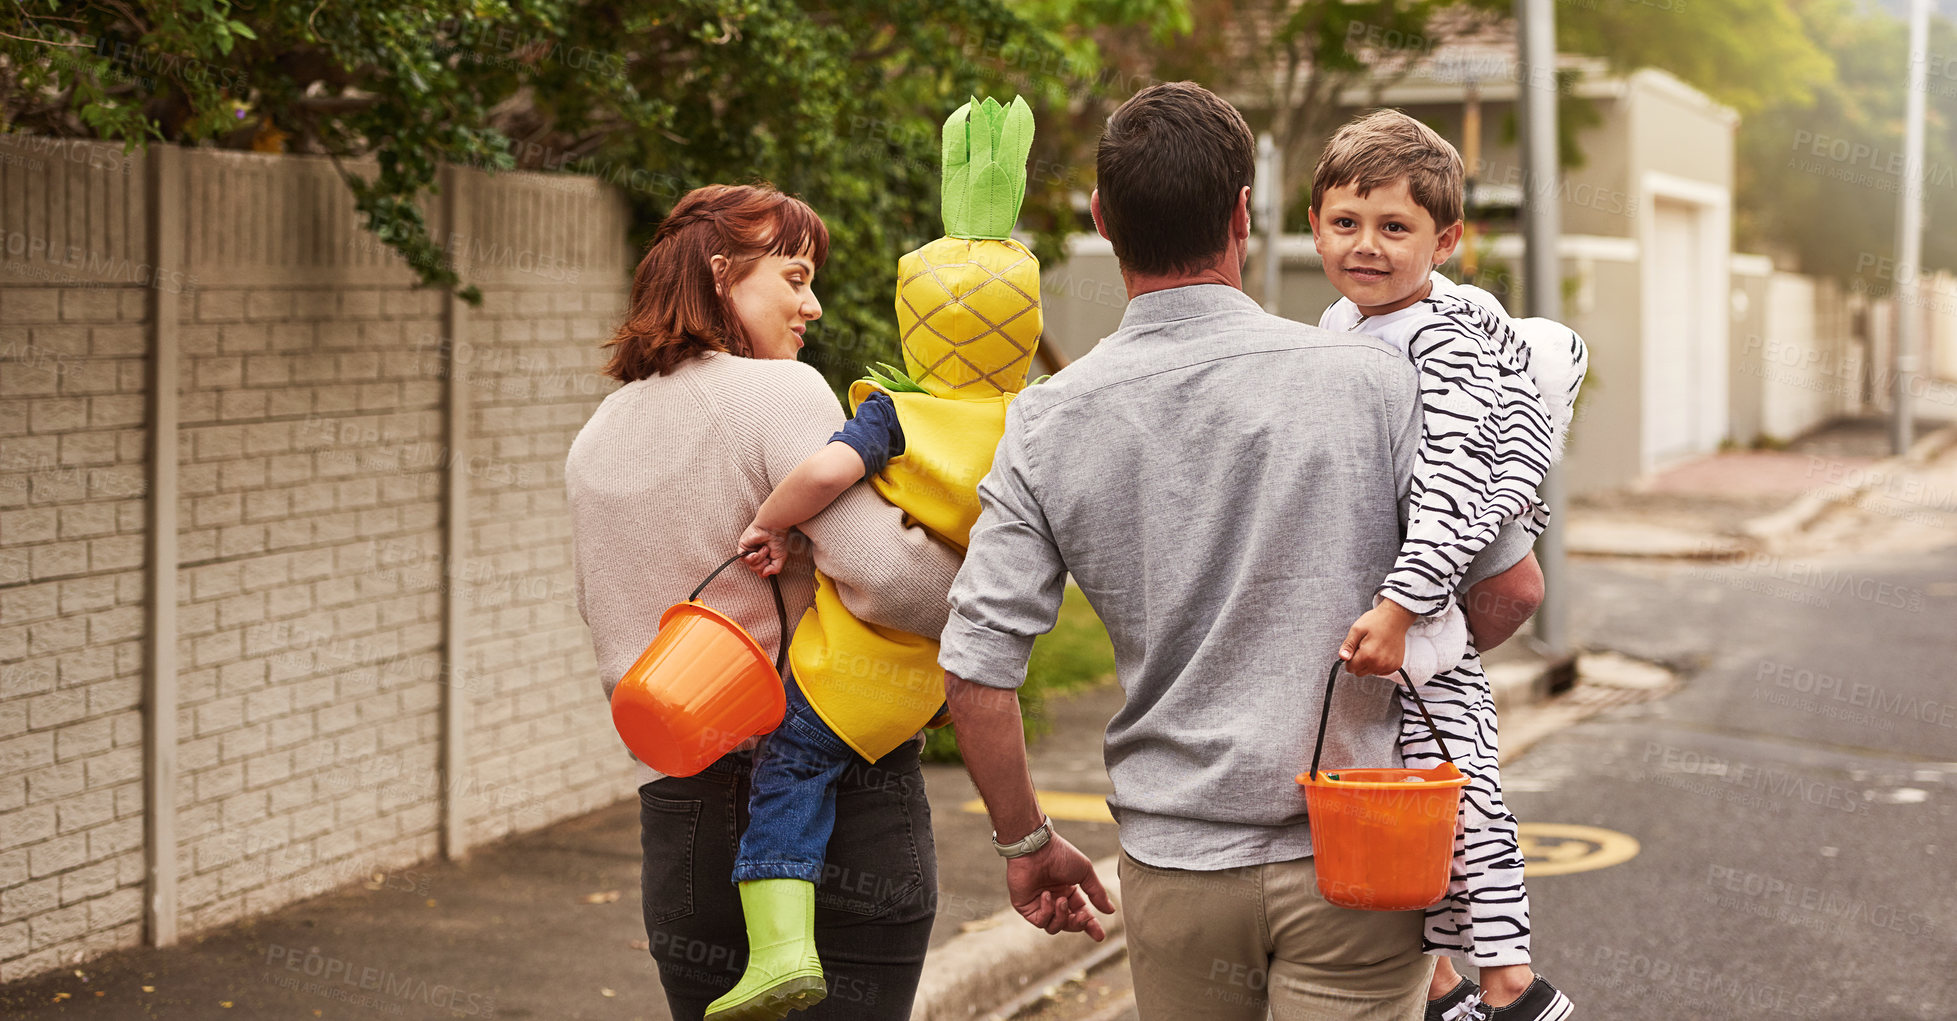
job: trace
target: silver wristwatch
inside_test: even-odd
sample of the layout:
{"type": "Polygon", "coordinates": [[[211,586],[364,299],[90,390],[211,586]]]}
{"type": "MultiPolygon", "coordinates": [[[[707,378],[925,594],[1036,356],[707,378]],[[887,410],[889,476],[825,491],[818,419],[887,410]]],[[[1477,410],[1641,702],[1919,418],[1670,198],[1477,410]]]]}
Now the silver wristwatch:
{"type": "Polygon", "coordinates": [[[992,845],[998,854],[1009,859],[1025,856],[1036,852],[1048,844],[1053,834],[1050,818],[1043,814],[1040,826],[1026,836],[1010,844],[998,843],[996,830],[992,834],[992,845]]]}

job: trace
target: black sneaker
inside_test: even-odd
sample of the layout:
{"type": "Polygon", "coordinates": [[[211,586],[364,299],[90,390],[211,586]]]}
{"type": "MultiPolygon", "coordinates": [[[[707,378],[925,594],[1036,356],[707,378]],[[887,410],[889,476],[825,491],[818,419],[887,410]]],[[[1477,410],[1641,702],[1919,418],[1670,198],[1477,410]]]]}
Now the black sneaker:
{"type": "Polygon", "coordinates": [[[1477,1008],[1484,1009],[1481,1005],[1479,986],[1465,978],[1460,978],[1455,986],[1440,999],[1429,999],[1426,1004],[1425,1021],[1476,1021],[1480,1017],[1477,1008]]]}
{"type": "MultiPolygon", "coordinates": [[[[1487,1021],[1564,1021],[1574,1014],[1573,1002],[1544,979],[1538,975],[1531,985],[1514,1002],[1502,1007],[1480,1004],[1478,1017],[1487,1021]]],[[[1429,1006],[1431,1016],[1432,1002],[1429,1006]]]]}

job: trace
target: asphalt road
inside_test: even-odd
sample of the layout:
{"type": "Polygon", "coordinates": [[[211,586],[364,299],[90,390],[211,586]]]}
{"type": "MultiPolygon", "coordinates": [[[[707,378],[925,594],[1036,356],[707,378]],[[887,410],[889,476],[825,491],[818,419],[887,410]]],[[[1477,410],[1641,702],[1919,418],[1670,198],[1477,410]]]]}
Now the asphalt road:
{"type": "Polygon", "coordinates": [[[1957,785],[1957,550],[1931,555],[1752,561],[1716,566],[1576,564],[1575,632],[1584,644],[1683,667],[1687,684],[1670,698],[1605,714],[1544,741],[1505,773],[1510,803],[1523,821],[1585,823],[1631,835],[1642,847],[1635,859],[1607,869],[1531,879],[1539,966],[1594,1017],[1614,1019],[1826,1017],[1881,1021],[1957,1016],[1957,785]]]}

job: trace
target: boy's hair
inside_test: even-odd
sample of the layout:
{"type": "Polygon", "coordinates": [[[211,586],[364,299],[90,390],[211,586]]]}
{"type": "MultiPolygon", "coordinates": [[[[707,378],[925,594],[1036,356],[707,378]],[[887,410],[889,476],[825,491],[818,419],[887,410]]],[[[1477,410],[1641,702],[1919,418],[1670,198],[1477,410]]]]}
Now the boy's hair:
{"type": "Polygon", "coordinates": [[[1310,208],[1319,213],[1327,190],[1352,185],[1360,196],[1404,178],[1414,201],[1434,217],[1436,228],[1442,230],[1463,219],[1464,164],[1457,150],[1436,132],[1400,110],[1382,109],[1343,125],[1327,144],[1314,169],[1310,208]]]}

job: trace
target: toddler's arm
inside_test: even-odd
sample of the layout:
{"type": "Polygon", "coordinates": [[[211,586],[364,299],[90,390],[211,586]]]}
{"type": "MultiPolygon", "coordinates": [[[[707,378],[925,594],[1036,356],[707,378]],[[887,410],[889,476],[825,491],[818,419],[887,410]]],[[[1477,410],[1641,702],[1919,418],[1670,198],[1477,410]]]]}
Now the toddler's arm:
{"type": "Polygon", "coordinates": [[[769,495],[739,540],[740,549],[749,551],[742,562],[761,576],[779,574],[787,558],[787,532],[823,511],[846,490],[865,476],[865,462],[857,450],[848,443],[833,440],[799,463],[769,495]]]}

